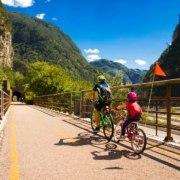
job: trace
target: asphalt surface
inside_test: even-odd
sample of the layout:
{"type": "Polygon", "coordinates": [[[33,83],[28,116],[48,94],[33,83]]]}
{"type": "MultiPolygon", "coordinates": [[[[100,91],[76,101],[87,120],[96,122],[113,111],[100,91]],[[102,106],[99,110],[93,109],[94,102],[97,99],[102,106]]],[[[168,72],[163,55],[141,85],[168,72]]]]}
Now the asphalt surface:
{"type": "Polygon", "coordinates": [[[126,140],[118,144],[112,141],[109,142],[104,139],[103,133],[93,134],[90,125],[63,115],[59,115],[48,110],[44,111],[40,108],[19,103],[15,103],[12,107],[7,118],[7,122],[3,139],[2,148],[0,152],[0,180],[16,179],[14,180],[67,180],[71,179],[75,180],[108,179],[126,179],[130,180],[159,179],[163,180],[166,179],[180,179],[180,155],[175,154],[148,146],[142,154],[138,155],[133,152],[130,142],[126,140]]]}

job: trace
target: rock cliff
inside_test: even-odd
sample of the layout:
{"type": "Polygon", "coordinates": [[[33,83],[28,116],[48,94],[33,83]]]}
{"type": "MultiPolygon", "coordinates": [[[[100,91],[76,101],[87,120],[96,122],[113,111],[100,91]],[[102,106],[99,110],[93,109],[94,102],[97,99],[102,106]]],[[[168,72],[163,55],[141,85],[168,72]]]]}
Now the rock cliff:
{"type": "Polygon", "coordinates": [[[11,68],[13,67],[12,59],[14,55],[14,52],[12,46],[12,39],[11,32],[7,31],[5,27],[4,28],[4,23],[2,19],[0,19],[0,64],[3,66],[7,66],[11,68]]]}

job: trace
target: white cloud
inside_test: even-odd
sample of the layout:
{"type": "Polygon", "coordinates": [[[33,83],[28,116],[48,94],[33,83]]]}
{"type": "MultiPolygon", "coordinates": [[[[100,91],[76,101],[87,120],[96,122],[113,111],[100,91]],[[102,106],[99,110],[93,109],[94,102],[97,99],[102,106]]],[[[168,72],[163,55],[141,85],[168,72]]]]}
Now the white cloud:
{"type": "Polygon", "coordinates": [[[28,7],[33,5],[34,2],[35,4],[35,1],[33,0],[2,0],[2,3],[9,6],[18,7],[28,7]]]}
{"type": "Polygon", "coordinates": [[[50,2],[52,0],[46,0],[48,1],[44,1],[46,2],[50,2]]]}
{"type": "Polygon", "coordinates": [[[52,20],[56,20],[57,22],[57,18],[53,17],[55,18],[52,18],[52,20]]]}
{"type": "Polygon", "coordinates": [[[97,49],[91,50],[93,49],[87,49],[89,50],[84,49],[85,52],[87,53],[91,52],[89,53],[98,53],[101,52],[97,49]]]}
{"type": "Polygon", "coordinates": [[[97,55],[89,55],[88,57],[87,55],[87,60],[90,61],[92,61],[97,60],[102,58],[97,55]]]}
{"type": "Polygon", "coordinates": [[[114,60],[114,62],[117,62],[122,64],[126,63],[126,61],[121,59],[119,60],[114,60]]]}
{"type": "Polygon", "coordinates": [[[44,13],[40,14],[37,14],[36,17],[40,19],[43,19],[45,15],[44,13]]]}
{"type": "Polygon", "coordinates": [[[142,60],[135,60],[136,63],[140,65],[144,65],[148,62],[146,62],[142,60]]]}

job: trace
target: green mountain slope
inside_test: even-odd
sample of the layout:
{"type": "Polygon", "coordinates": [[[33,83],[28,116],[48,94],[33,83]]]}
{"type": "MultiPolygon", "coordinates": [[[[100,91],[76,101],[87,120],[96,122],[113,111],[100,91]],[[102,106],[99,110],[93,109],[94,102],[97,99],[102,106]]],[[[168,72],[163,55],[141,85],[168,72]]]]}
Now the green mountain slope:
{"type": "MultiPolygon", "coordinates": [[[[157,62],[166,75],[166,77],[160,76],[155,75],[155,81],[180,78],[180,24],[178,24],[174,32],[172,45],[162,53],[160,57],[157,62]]],[[[154,74],[155,67],[155,63],[151,65],[149,70],[146,74],[143,80],[143,82],[151,82],[154,74]]],[[[156,96],[161,96],[161,97],[166,95],[166,87],[162,86],[158,87],[154,87],[153,90],[153,95],[156,96]]],[[[171,91],[171,95],[176,97],[179,96],[180,89],[180,85],[178,84],[176,85],[172,85],[171,91]]]]}
{"type": "Polygon", "coordinates": [[[96,61],[90,62],[90,64],[100,68],[107,73],[114,77],[116,76],[116,72],[120,70],[122,71],[123,75],[123,84],[129,83],[136,84],[140,83],[143,79],[144,76],[146,72],[142,71],[138,69],[129,69],[125,66],[117,62],[110,61],[105,59],[101,59],[96,61]]]}
{"type": "Polygon", "coordinates": [[[68,35],[67,35],[60,29],[56,26],[40,19],[28,16],[24,14],[16,12],[8,11],[9,18],[11,18],[13,23],[14,32],[12,41],[15,54],[14,58],[15,62],[15,66],[13,67],[18,67],[18,60],[27,64],[27,65],[38,61],[45,61],[51,64],[60,64],[65,71],[70,75],[73,80],[84,80],[88,81],[89,80],[94,84],[98,75],[103,74],[109,79],[112,77],[106,74],[100,69],[89,64],[86,60],[82,55],[80,50],[68,35]]]}

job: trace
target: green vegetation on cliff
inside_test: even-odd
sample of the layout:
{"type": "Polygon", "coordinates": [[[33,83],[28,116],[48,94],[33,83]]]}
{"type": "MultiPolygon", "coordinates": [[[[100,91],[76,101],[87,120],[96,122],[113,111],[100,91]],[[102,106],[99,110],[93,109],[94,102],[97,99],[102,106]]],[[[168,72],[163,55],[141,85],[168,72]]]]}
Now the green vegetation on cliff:
{"type": "Polygon", "coordinates": [[[107,73],[114,77],[115,77],[118,71],[122,71],[123,75],[123,84],[129,83],[136,84],[140,83],[143,79],[144,76],[146,72],[139,70],[133,69],[129,69],[125,66],[120,63],[111,61],[105,59],[101,59],[96,61],[90,62],[90,64],[100,68],[107,73]]]}
{"type": "MultiPolygon", "coordinates": [[[[160,76],[155,75],[155,81],[160,81],[164,80],[180,78],[180,23],[176,28],[176,40],[175,38],[171,46],[163,52],[157,62],[166,75],[166,77],[160,76]]],[[[153,90],[153,96],[159,96],[163,97],[166,96],[166,87],[162,86],[158,86],[160,87],[154,87],[153,90]]],[[[146,74],[143,80],[143,82],[151,82],[154,74],[155,67],[155,63],[151,65],[149,70],[146,74]]],[[[180,90],[180,85],[178,84],[176,85],[172,85],[171,91],[171,95],[178,98],[180,90]]]]}
{"type": "Polygon", "coordinates": [[[5,27],[7,31],[12,32],[13,30],[12,24],[12,20],[8,17],[8,14],[1,1],[1,0],[0,1],[0,19],[3,20],[4,24],[4,28],[5,27]]]}
{"type": "Polygon", "coordinates": [[[50,64],[59,65],[63,68],[68,75],[71,76],[72,80],[81,80],[90,81],[94,84],[97,80],[96,79],[98,75],[103,74],[110,80],[111,76],[105,73],[99,68],[90,65],[82,55],[80,50],[68,35],[67,35],[60,29],[56,26],[40,19],[33,17],[31,17],[21,13],[8,11],[8,15],[13,21],[13,25],[14,31],[12,41],[15,54],[14,58],[16,59],[14,70],[18,70],[24,73],[23,64],[22,64],[22,69],[18,68],[18,64],[17,59],[18,60],[24,63],[28,66],[32,63],[39,61],[44,61],[50,64]]]}

